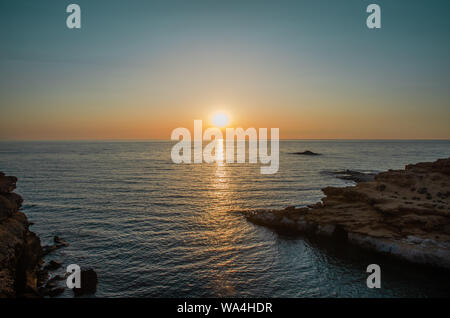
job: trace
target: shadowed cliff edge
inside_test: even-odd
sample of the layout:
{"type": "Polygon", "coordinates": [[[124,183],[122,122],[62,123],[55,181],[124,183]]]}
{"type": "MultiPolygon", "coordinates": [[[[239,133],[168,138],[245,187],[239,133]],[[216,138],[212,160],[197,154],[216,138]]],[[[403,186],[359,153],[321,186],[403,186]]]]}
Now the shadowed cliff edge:
{"type": "Polygon", "coordinates": [[[406,166],[404,170],[391,170],[377,174],[374,181],[360,182],[355,186],[343,187],[327,187],[321,190],[326,194],[322,201],[310,206],[301,208],[289,207],[283,210],[269,210],[241,211],[248,221],[277,230],[294,232],[305,235],[322,236],[354,244],[372,250],[392,255],[412,262],[450,269],[450,157],[430,163],[420,163],[406,166]]]}
{"type": "Polygon", "coordinates": [[[44,256],[55,250],[69,245],[64,240],[56,236],[54,238],[54,244],[42,247],[40,239],[37,235],[29,230],[30,223],[25,214],[19,211],[23,201],[21,196],[13,192],[16,187],[17,178],[12,176],[7,176],[2,172],[0,172],[0,298],[11,297],[38,297],[49,296],[53,297],[61,294],[64,290],[64,286],[58,286],[57,281],[65,279],[57,275],[49,280],[49,272],[58,268],[62,265],[58,261],[52,260],[44,266],[44,256]]]}
{"type": "Polygon", "coordinates": [[[21,196],[13,192],[16,187],[17,177],[6,176],[0,171],[0,297],[33,296],[39,296],[38,287],[38,279],[42,257],[42,249],[39,237],[28,229],[30,225],[25,214],[19,211],[23,201],[21,196]]]}

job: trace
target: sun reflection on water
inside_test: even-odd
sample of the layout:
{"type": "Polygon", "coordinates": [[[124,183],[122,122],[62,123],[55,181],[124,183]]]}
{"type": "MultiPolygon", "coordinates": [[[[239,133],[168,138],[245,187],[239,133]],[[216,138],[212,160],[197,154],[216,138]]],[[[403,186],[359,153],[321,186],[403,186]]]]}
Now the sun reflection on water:
{"type": "Polygon", "coordinates": [[[232,183],[230,166],[224,162],[225,152],[224,139],[217,139],[215,146],[215,159],[216,165],[211,167],[210,190],[208,194],[208,207],[207,212],[204,217],[206,231],[203,237],[208,248],[215,257],[214,261],[210,265],[209,271],[206,273],[204,278],[208,287],[215,291],[217,295],[228,296],[233,295],[236,291],[236,287],[233,283],[229,283],[231,276],[235,275],[231,265],[235,263],[236,259],[235,251],[237,250],[236,241],[240,240],[242,233],[237,232],[238,227],[233,223],[238,220],[232,218],[230,219],[229,212],[232,202],[237,194],[232,183]]]}
{"type": "Polygon", "coordinates": [[[217,141],[216,139],[215,150],[215,159],[217,163],[219,166],[223,166],[224,158],[224,140],[222,139],[218,139],[217,141]]]}

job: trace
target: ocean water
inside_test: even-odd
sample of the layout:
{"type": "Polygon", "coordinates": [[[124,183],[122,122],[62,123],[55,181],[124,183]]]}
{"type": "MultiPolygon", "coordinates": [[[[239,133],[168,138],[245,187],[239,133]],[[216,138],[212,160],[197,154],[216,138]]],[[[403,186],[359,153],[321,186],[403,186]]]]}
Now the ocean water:
{"type": "MultiPolygon", "coordinates": [[[[350,246],[334,246],[328,242],[314,242],[301,237],[283,235],[249,223],[236,211],[240,209],[281,208],[292,205],[301,206],[319,201],[323,195],[320,189],[326,186],[344,186],[352,183],[337,179],[327,172],[348,169],[363,171],[378,171],[403,168],[405,164],[434,160],[450,156],[450,141],[280,141],[280,169],[276,175],[260,175],[259,165],[239,164],[219,164],[175,165],[170,158],[171,142],[153,141],[149,142],[0,142],[0,170],[19,178],[17,192],[24,197],[23,210],[34,224],[31,229],[39,234],[44,244],[50,244],[55,234],[69,242],[70,246],[49,255],[47,259],[60,259],[64,266],[74,263],[84,268],[94,268],[99,274],[97,297],[418,297],[450,296],[449,273],[394,260],[350,246]],[[380,264],[382,271],[382,289],[366,288],[366,266],[372,263],[380,264]],[[323,154],[319,156],[297,156],[290,152],[309,150],[323,154]]],[[[68,289],[61,297],[73,297],[68,289]]]]}

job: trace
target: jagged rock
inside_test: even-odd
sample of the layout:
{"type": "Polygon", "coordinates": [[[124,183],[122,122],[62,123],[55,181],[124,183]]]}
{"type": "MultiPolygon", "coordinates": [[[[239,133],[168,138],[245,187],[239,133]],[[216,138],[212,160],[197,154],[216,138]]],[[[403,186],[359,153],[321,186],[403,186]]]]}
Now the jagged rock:
{"type": "Polygon", "coordinates": [[[344,180],[348,180],[356,182],[364,182],[373,181],[376,174],[374,173],[365,173],[357,171],[349,170],[346,170],[342,171],[338,171],[334,173],[337,178],[344,180]]]}
{"type": "Polygon", "coordinates": [[[45,245],[44,247],[43,245],[42,251],[42,255],[45,256],[52,252],[53,251],[59,248],[58,247],[57,245],[45,245]]]}
{"type": "Polygon", "coordinates": [[[65,246],[63,247],[69,246],[69,244],[63,239],[58,236],[54,236],[53,240],[56,245],[56,246],[61,247],[65,246]]]}
{"type": "Polygon", "coordinates": [[[18,296],[35,297],[39,296],[38,287],[38,277],[42,251],[39,237],[29,230],[29,223],[26,216],[19,210],[23,201],[20,195],[12,192],[16,186],[17,178],[6,176],[0,172],[0,297],[14,297],[18,296]]]}
{"type": "Polygon", "coordinates": [[[56,288],[58,285],[58,284],[57,280],[50,280],[46,283],[45,288],[50,289],[56,288]]]}
{"type": "Polygon", "coordinates": [[[64,287],[59,287],[52,289],[48,290],[47,295],[51,297],[54,297],[59,295],[63,293],[65,289],[64,287]]]}
{"type": "Polygon", "coordinates": [[[54,281],[61,281],[65,279],[66,278],[60,275],[56,275],[50,279],[49,282],[54,281]]]}
{"type": "Polygon", "coordinates": [[[2,172],[0,172],[0,193],[9,193],[13,191],[16,187],[17,178],[13,176],[4,176],[6,175],[2,172]]]}
{"type": "Polygon", "coordinates": [[[450,269],[450,199],[441,194],[450,192],[450,157],[430,163],[419,163],[415,165],[407,165],[404,170],[392,170],[377,174],[372,182],[360,182],[355,186],[341,188],[329,187],[323,189],[325,196],[320,203],[304,208],[277,210],[243,211],[244,215],[251,222],[280,230],[287,230],[309,235],[327,236],[350,242],[366,248],[394,255],[413,262],[427,264],[450,269]],[[439,198],[440,202],[432,198],[439,198]]]}
{"type": "Polygon", "coordinates": [[[89,269],[85,270],[81,270],[81,288],[73,288],[73,293],[74,291],[75,296],[80,296],[88,294],[93,294],[96,292],[98,281],[97,273],[92,269],[89,269]]]}
{"type": "Polygon", "coordinates": [[[55,286],[56,280],[65,279],[58,275],[48,282],[48,287],[42,287],[46,282],[49,276],[47,270],[53,270],[60,267],[62,263],[55,261],[50,261],[46,267],[42,268],[43,260],[43,256],[56,249],[61,247],[68,246],[66,242],[58,237],[54,238],[55,245],[42,248],[39,237],[28,229],[32,223],[28,221],[24,213],[19,211],[23,201],[21,196],[12,192],[16,186],[17,178],[8,176],[0,171],[0,298],[5,297],[41,297],[44,295],[59,295],[64,289],[55,286]]]}
{"type": "Polygon", "coordinates": [[[22,204],[23,200],[20,195],[13,193],[1,193],[0,196],[0,221],[6,220],[6,219],[10,217],[16,212],[19,210],[22,204]]]}
{"type": "Polygon", "coordinates": [[[56,270],[57,269],[61,267],[61,262],[56,260],[51,260],[48,264],[44,266],[44,269],[50,271],[56,270]]]}
{"type": "Polygon", "coordinates": [[[62,239],[57,236],[54,236],[53,240],[55,244],[51,245],[47,245],[43,246],[42,251],[42,255],[45,256],[54,251],[60,248],[69,246],[69,245],[66,241],[62,239]]]}

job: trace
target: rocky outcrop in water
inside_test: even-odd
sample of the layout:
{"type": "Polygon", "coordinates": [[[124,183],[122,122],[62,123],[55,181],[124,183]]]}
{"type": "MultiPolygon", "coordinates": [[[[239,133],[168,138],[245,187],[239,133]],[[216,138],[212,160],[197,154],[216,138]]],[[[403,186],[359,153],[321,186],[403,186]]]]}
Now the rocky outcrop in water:
{"type": "Polygon", "coordinates": [[[307,150],[306,151],[300,152],[295,152],[291,154],[300,155],[313,156],[317,156],[321,154],[317,153],[315,153],[311,151],[307,150]]]}
{"type": "Polygon", "coordinates": [[[30,225],[25,214],[19,211],[23,201],[20,195],[13,192],[16,187],[17,178],[5,175],[0,171],[0,297],[11,297],[24,296],[28,297],[39,296],[38,287],[38,280],[42,251],[40,240],[38,236],[29,230],[30,225]]]}
{"type": "Polygon", "coordinates": [[[391,170],[377,174],[372,182],[360,182],[355,186],[341,188],[329,187],[323,189],[325,196],[320,203],[304,208],[289,207],[283,210],[242,211],[246,218],[253,223],[284,231],[293,231],[304,235],[325,236],[344,242],[352,243],[365,248],[388,254],[410,261],[450,269],[450,157],[430,163],[420,163],[406,166],[404,170],[391,170]]]}
{"type": "Polygon", "coordinates": [[[81,273],[81,287],[79,288],[74,288],[73,291],[76,297],[77,296],[81,296],[95,293],[97,289],[98,279],[97,273],[92,269],[88,269],[86,270],[82,270],[81,273]]]}

